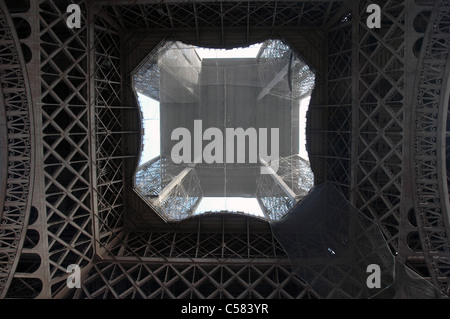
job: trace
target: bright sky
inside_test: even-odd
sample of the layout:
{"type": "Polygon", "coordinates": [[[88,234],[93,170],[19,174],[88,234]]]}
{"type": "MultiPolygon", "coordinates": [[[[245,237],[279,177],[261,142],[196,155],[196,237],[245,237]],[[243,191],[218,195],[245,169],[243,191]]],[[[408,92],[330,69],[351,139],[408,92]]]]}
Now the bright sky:
{"type": "Polygon", "coordinates": [[[306,149],[306,124],[307,120],[306,115],[310,103],[311,97],[308,97],[300,101],[299,116],[299,155],[304,159],[309,161],[309,157],[308,153],[306,149]]]}
{"type": "Polygon", "coordinates": [[[195,214],[199,214],[207,212],[218,212],[222,211],[235,212],[241,212],[258,216],[262,217],[264,216],[256,198],[229,197],[203,197],[203,198],[198,207],[195,214]]]}
{"type": "Polygon", "coordinates": [[[242,48],[229,49],[229,50],[224,49],[220,49],[200,48],[201,47],[196,48],[197,53],[202,59],[211,58],[256,58],[257,55],[262,44],[260,43],[248,47],[242,48]]]}
{"type": "Polygon", "coordinates": [[[140,161],[139,166],[154,158],[160,155],[160,114],[159,101],[157,101],[139,93],[138,92],[138,97],[141,108],[143,115],[144,136],[143,137],[143,150],[140,161]]]}

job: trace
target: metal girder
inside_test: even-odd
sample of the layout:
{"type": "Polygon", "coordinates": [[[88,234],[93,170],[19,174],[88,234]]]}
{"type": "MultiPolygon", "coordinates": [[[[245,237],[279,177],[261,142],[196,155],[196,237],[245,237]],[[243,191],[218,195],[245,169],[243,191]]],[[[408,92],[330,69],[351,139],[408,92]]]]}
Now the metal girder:
{"type": "Polygon", "coordinates": [[[3,204],[0,211],[0,298],[7,296],[8,289],[14,279],[14,274],[18,265],[20,255],[24,244],[26,231],[29,220],[33,181],[34,168],[31,163],[34,159],[34,142],[31,134],[35,132],[31,122],[31,97],[28,84],[28,76],[17,33],[13,27],[13,22],[4,1],[0,1],[0,19],[1,23],[0,48],[2,55],[2,65],[0,79],[0,105],[3,109],[0,115],[5,117],[7,132],[7,171],[2,174],[8,174],[5,180],[6,184],[1,202],[3,204]]]}
{"type": "Polygon", "coordinates": [[[168,185],[158,193],[158,197],[153,200],[152,199],[153,203],[157,203],[160,205],[164,202],[177,185],[181,183],[184,178],[194,169],[191,168],[185,168],[182,172],[172,179],[168,185]]]}
{"type": "Polygon", "coordinates": [[[360,19],[354,21],[343,1],[225,1],[218,3],[169,1],[162,6],[150,1],[78,1],[83,11],[82,28],[70,30],[65,27],[66,8],[57,1],[41,0],[33,3],[28,11],[8,14],[4,1],[0,1],[2,26],[0,45],[11,54],[2,55],[0,80],[2,84],[1,107],[5,107],[8,132],[8,180],[1,219],[0,246],[0,280],[1,296],[12,297],[161,297],[310,297],[314,294],[285,267],[281,248],[273,244],[273,237],[250,231],[244,234],[155,233],[135,235],[125,230],[123,220],[126,210],[124,160],[135,157],[126,150],[125,135],[129,130],[123,115],[131,110],[123,99],[127,85],[123,76],[121,32],[125,30],[192,30],[198,42],[203,41],[203,29],[219,27],[225,40],[229,30],[242,29],[248,43],[256,29],[264,31],[301,28],[322,28],[328,32],[327,65],[325,102],[313,107],[325,111],[323,132],[327,153],[316,153],[310,158],[324,160],[328,179],[335,181],[345,195],[352,189],[353,203],[381,227],[393,251],[397,251],[418,271],[425,263],[431,280],[448,293],[450,272],[449,259],[449,212],[446,138],[449,88],[448,37],[449,1],[427,2],[386,1],[382,6],[383,26],[381,30],[369,30],[363,18],[368,1],[361,1],[358,9],[360,19]],[[70,263],[79,263],[83,268],[85,282],[82,290],[74,291],[63,290],[67,274],[64,268],[70,263]],[[36,272],[15,272],[22,254],[34,254],[33,261],[38,267],[36,272]],[[31,37],[23,39],[16,29],[18,17],[30,23],[31,37]],[[411,60],[411,50],[419,37],[425,37],[415,60],[411,60]],[[21,45],[28,45],[33,57],[27,63],[21,45]],[[403,166],[409,154],[414,156],[414,163],[403,166]],[[27,225],[28,218],[38,214],[37,222],[27,225]],[[408,187],[414,191],[413,195],[403,196],[408,187]],[[411,199],[415,202],[410,212],[407,201],[411,199]],[[284,265],[266,265],[278,260],[284,265]],[[412,37],[407,33],[410,29],[417,31],[412,37]],[[417,62],[418,70],[410,68],[417,62]]]}
{"type": "Polygon", "coordinates": [[[445,148],[445,137],[447,129],[446,113],[448,115],[450,63],[448,57],[450,52],[448,23],[450,15],[450,4],[446,1],[437,1],[432,9],[421,52],[419,56],[419,72],[421,76],[416,78],[415,94],[417,98],[415,102],[416,116],[421,119],[415,123],[415,178],[416,200],[414,206],[419,235],[423,244],[424,258],[429,270],[432,282],[439,287],[446,293],[450,293],[450,253],[450,243],[449,202],[447,179],[447,164],[445,148]]]}
{"type": "Polygon", "coordinates": [[[90,273],[86,280],[88,289],[81,292],[81,298],[124,298],[128,296],[134,296],[140,293],[140,298],[191,298],[195,297],[204,299],[209,298],[296,298],[314,298],[314,294],[307,290],[298,289],[300,281],[285,268],[281,266],[270,265],[257,267],[258,266],[238,265],[240,266],[224,265],[207,266],[193,265],[186,266],[180,265],[165,264],[150,265],[143,263],[134,264],[104,263],[97,266],[90,273]],[[124,291],[121,287],[128,282],[134,287],[124,291]],[[103,276],[102,272],[109,272],[113,275],[107,277],[103,276]]]}
{"type": "Polygon", "coordinates": [[[262,165],[267,169],[268,175],[270,175],[273,179],[281,188],[285,193],[291,200],[295,200],[296,196],[296,195],[293,191],[277,174],[270,166],[266,161],[261,158],[259,160],[262,165]]]}

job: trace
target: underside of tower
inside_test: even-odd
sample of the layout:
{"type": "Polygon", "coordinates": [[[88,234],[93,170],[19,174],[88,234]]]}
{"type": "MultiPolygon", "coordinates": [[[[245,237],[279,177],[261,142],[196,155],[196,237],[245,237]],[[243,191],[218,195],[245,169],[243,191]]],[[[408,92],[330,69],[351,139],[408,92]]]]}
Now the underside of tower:
{"type": "Polygon", "coordinates": [[[238,1],[74,0],[0,1],[0,298],[98,298],[207,299],[398,298],[445,298],[450,296],[450,114],[450,2],[446,0],[356,0],[238,1]],[[254,200],[261,216],[217,206],[198,211],[207,198],[238,198],[254,200]],[[241,58],[204,58],[198,48],[223,49],[243,48],[258,45],[256,56],[241,58]],[[140,95],[157,102],[158,138],[143,127],[146,121],[140,95]],[[240,127],[248,133],[243,143],[227,144],[227,129],[240,127]],[[147,138],[160,141],[156,155],[142,161],[147,138]],[[194,155],[182,162],[172,154],[181,141],[181,131],[192,137],[177,154],[184,160],[189,149],[194,155]],[[310,98],[303,129],[299,121],[304,98],[310,98]],[[260,143],[266,132],[269,145],[260,143]],[[216,141],[206,137],[209,128],[216,141]],[[303,146],[308,158],[299,155],[303,146]],[[201,148],[201,161],[194,153],[201,148]],[[239,151],[246,155],[239,163],[239,151]]]}

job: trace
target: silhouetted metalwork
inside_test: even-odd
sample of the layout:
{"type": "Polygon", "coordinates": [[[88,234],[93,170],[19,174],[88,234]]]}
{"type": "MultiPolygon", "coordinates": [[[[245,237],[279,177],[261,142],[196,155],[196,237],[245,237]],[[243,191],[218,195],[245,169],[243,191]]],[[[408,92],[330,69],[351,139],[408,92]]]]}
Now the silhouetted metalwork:
{"type": "MultiPolygon", "coordinates": [[[[308,117],[308,151],[317,186],[330,180],[353,206],[377,225],[397,262],[407,267],[401,276],[417,282],[423,291],[436,286],[447,296],[450,292],[450,247],[448,149],[450,3],[446,0],[432,1],[387,0],[382,3],[382,29],[368,29],[366,22],[368,1],[286,1],[146,2],[128,3],[112,0],[84,1],[56,1],[46,0],[17,2],[0,0],[0,144],[1,148],[0,199],[0,298],[120,298],[131,297],[170,298],[323,298],[291,271],[287,253],[276,241],[267,222],[250,216],[217,214],[213,216],[191,217],[179,224],[153,222],[157,216],[129,194],[139,156],[141,132],[137,105],[133,97],[131,74],[146,57],[168,37],[198,46],[231,48],[263,41],[274,37],[281,38],[302,57],[317,76],[308,117]],[[82,272],[82,289],[69,289],[66,285],[68,264],[79,264],[82,272]],[[81,6],[81,28],[68,29],[66,8],[70,2],[81,6]],[[136,219],[132,229],[125,219],[131,216],[136,219]]],[[[274,220],[280,217],[291,204],[272,202],[274,220]]],[[[399,298],[417,297],[415,285],[396,291],[399,298]]],[[[271,194],[283,193],[278,189],[271,194]]]]}

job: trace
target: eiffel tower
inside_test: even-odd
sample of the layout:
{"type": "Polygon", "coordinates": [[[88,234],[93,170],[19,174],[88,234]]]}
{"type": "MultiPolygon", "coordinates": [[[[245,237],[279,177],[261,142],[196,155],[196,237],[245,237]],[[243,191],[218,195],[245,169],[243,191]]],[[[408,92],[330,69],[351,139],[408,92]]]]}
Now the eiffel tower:
{"type": "Polygon", "coordinates": [[[450,296],[450,160],[449,96],[450,92],[450,0],[364,0],[230,1],[82,0],[0,0],[0,298],[42,299],[274,299],[371,298],[366,285],[368,256],[360,249],[379,243],[377,252],[383,274],[390,274],[376,296],[390,298],[450,296]],[[280,162],[273,174],[258,176],[260,162],[240,169],[239,163],[208,168],[202,163],[180,167],[170,161],[170,129],[189,126],[199,116],[217,126],[219,122],[238,128],[247,118],[256,119],[252,127],[280,127],[280,162]],[[143,113],[137,96],[139,92],[160,102],[161,153],[143,164],[139,162],[144,149],[143,113]],[[361,223],[340,224],[350,215],[327,215],[322,210],[283,233],[286,218],[298,221],[308,205],[314,198],[323,185],[332,185],[335,198],[361,223]],[[252,197],[259,206],[263,216],[225,210],[195,214],[202,201],[223,191],[230,197],[252,197]],[[200,59],[197,48],[228,49],[251,46],[261,44],[251,67],[244,65],[249,59],[200,59]],[[304,129],[300,128],[298,109],[294,106],[304,94],[311,96],[304,129]],[[207,99],[225,101],[227,114],[214,123],[220,107],[198,102],[207,99]],[[305,133],[308,162],[298,158],[299,132],[305,133]],[[435,290],[430,296],[408,284],[412,281],[435,290]],[[309,232],[304,225],[327,225],[327,218],[334,218],[334,224],[309,232]],[[314,89],[302,91],[313,73],[314,89]],[[345,270],[348,260],[363,273],[345,270]],[[305,65],[311,73],[303,78],[300,72],[305,65]],[[364,253],[348,256],[348,252],[358,250],[364,253]],[[367,10],[377,2],[379,10],[367,10]],[[380,26],[369,23],[379,18],[380,26]]]}

